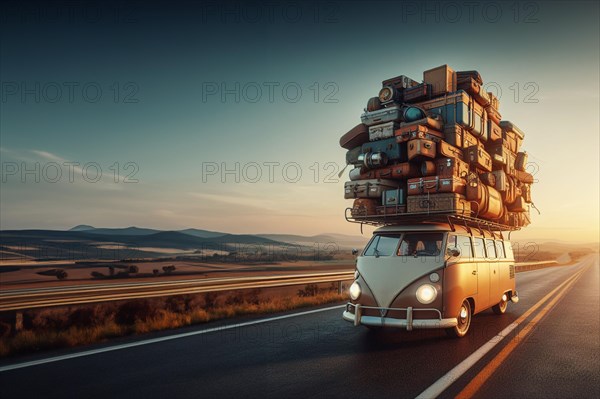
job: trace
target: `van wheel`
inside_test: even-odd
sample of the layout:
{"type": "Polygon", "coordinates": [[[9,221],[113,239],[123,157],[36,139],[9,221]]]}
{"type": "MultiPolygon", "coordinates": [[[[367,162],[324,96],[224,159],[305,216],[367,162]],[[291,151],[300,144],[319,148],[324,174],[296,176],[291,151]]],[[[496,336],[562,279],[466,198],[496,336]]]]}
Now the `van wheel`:
{"type": "Polygon", "coordinates": [[[508,302],[508,301],[501,300],[500,302],[492,307],[493,312],[498,315],[501,315],[505,313],[507,308],[508,302]]]}
{"type": "Polygon", "coordinates": [[[469,329],[471,320],[471,306],[468,300],[464,300],[460,308],[459,313],[457,317],[458,324],[454,327],[446,329],[446,333],[450,336],[456,338],[464,337],[467,333],[469,329]]]}

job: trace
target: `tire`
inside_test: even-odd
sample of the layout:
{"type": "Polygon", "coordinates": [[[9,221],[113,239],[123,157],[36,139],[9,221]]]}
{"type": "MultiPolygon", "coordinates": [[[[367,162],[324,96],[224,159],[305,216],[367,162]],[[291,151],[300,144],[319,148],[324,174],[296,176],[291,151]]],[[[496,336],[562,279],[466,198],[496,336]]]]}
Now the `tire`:
{"type": "Polygon", "coordinates": [[[498,315],[501,315],[505,313],[507,308],[508,302],[508,300],[506,301],[501,300],[500,302],[492,307],[493,312],[498,315]]]}
{"type": "Polygon", "coordinates": [[[446,333],[451,337],[456,338],[461,338],[465,336],[468,332],[470,326],[471,320],[472,315],[470,302],[468,300],[464,300],[460,308],[459,313],[457,316],[458,323],[457,326],[446,329],[446,333]]]}

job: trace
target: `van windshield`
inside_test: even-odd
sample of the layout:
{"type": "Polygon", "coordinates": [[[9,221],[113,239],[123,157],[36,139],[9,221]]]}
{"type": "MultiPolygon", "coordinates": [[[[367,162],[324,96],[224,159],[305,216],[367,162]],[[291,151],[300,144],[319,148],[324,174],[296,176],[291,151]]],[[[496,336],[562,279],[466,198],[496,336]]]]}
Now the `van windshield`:
{"type": "Polygon", "coordinates": [[[403,233],[405,234],[387,235],[376,235],[364,252],[363,256],[391,256],[395,254],[397,256],[439,256],[442,247],[443,233],[403,233]]]}

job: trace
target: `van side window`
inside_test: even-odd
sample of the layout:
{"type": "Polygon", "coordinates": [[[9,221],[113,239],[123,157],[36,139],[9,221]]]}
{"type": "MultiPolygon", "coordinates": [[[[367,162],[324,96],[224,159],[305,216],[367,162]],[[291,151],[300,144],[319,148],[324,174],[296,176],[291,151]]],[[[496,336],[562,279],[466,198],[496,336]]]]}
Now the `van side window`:
{"type": "Polygon", "coordinates": [[[510,241],[504,241],[505,253],[506,257],[510,259],[513,259],[514,257],[512,246],[510,241]]]}
{"type": "Polygon", "coordinates": [[[485,248],[485,244],[483,238],[474,238],[473,243],[474,244],[475,256],[477,258],[486,258],[485,248]]]}
{"type": "Polygon", "coordinates": [[[466,236],[456,236],[456,247],[460,249],[461,253],[461,258],[467,260],[469,260],[473,258],[473,256],[470,237],[466,236]]]}
{"type": "Polygon", "coordinates": [[[488,258],[494,258],[498,257],[496,255],[495,243],[494,240],[490,239],[487,239],[486,242],[487,245],[486,246],[488,258]]]}
{"type": "Polygon", "coordinates": [[[496,242],[496,247],[498,258],[506,258],[506,257],[503,244],[503,242],[499,240],[497,241],[496,242]]]}

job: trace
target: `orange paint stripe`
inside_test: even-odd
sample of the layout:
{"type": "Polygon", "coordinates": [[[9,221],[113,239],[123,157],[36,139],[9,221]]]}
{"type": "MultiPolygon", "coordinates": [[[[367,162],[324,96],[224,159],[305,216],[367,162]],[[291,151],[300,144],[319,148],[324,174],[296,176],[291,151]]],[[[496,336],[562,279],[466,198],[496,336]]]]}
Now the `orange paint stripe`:
{"type": "Polygon", "coordinates": [[[514,350],[532,330],[536,325],[554,306],[570,289],[584,272],[589,268],[587,266],[576,274],[568,279],[546,296],[533,307],[520,317],[516,322],[517,324],[528,316],[557,291],[562,288],[562,291],[555,296],[528,324],[524,326],[523,330],[506,345],[460,392],[455,399],[467,399],[472,398],[502,364],[514,350]]]}

